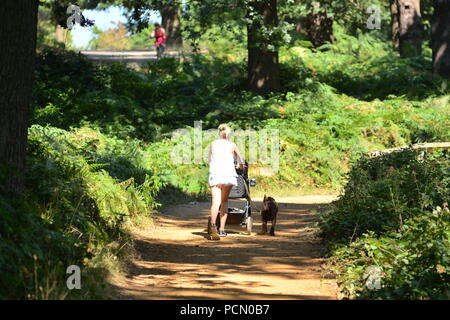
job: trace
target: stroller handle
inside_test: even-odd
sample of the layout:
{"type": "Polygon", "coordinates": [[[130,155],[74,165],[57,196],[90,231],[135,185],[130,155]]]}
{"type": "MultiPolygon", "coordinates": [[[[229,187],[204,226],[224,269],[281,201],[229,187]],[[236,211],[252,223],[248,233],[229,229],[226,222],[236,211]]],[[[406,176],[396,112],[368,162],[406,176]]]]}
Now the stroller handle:
{"type": "Polygon", "coordinates": [[[248,162],[246,161],[245,160],[242,168],[238,167],[237,161],[236,160],[234,161],[236,172],[238,175],[242,175],[245,179],[248,179],[248,162]]]}

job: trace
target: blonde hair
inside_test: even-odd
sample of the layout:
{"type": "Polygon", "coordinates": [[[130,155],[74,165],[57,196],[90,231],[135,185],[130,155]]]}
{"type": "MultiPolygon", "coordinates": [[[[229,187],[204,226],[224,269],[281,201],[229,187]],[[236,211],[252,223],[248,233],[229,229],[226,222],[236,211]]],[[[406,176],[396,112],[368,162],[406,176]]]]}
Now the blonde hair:
{"type": "Polygon", "coordinates": [[[222,124],[218,126],[219,133],[219,137],[224,139],[228,139],[229,136],[231,132],[231,128],[226,124],[222,124]]]}

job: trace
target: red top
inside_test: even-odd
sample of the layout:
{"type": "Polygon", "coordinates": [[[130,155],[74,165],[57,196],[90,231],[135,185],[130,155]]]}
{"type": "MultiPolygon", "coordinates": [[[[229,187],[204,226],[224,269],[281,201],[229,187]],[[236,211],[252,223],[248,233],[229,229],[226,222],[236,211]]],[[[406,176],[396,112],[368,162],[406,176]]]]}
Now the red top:
{"type": "Polygon", "coordinates": [[[166,43],[166,41],[165,32],[163,28],[159,28],[159,29],[154,31],[155,43],[155,45],[158,45],[162,43],[166,43]]]}

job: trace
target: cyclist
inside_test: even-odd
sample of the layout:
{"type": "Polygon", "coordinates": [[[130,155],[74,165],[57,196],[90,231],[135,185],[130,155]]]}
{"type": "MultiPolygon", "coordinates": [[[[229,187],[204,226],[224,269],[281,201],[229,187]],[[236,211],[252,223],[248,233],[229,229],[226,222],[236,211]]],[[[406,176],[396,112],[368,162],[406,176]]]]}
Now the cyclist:
{"type": "Polygon", "coordinates": [[[164,29],[157,23],[154,24],[155,28],[154,33],[156,52],[157,50],[157,58],[161,58],[165,50],[166,42],[166,33],[164,29]]]}

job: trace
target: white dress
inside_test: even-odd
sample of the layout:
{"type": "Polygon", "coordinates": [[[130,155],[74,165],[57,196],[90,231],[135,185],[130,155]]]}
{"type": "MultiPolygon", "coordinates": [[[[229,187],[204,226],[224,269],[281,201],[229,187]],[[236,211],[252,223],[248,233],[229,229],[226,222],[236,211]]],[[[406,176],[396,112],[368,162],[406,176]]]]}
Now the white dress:
{"type": "Polygon", "coordinates": [[[235,168],[234,161],[234,157],[232,153],[228,152],[229,153],[211,154],[209,174],[209,185],[214,186],[220,184],[225,184],[237,186],[237,174],[235,168]]]}

